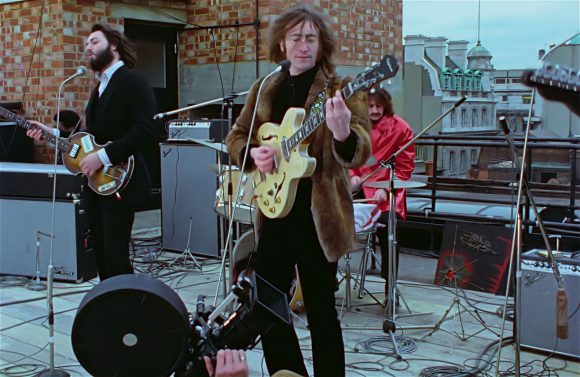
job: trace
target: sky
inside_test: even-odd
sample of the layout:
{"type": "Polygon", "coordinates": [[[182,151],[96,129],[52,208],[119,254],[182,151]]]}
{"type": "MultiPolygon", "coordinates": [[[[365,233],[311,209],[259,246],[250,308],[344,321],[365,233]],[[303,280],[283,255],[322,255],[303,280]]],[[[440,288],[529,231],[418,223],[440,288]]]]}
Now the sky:
{"type": "MultiPolygon", "coordinates": [[[[549,49],[550,45],[561,43],[580,31],[580,0],[481,0],[481,22],[480,37],[481,43],[493,56],[491,61],[496,69],[521,69],[538,67],[538,49],[549,49]]],[[[478,32],[478,0],[403,0],[403,36],[414,34],[421,34],[429,37],[442,36],[452,40],[468,40],[470,49],[476,44],[478,32]]]]}

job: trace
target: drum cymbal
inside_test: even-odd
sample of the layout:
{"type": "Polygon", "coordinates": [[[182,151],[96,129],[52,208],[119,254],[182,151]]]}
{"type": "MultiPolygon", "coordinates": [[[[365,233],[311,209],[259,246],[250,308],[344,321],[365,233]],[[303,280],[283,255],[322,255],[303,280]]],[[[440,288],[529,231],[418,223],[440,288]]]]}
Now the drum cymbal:
{"type": "MultiPolygon", "coordinates": [[[[413,181],[407,181],[395,179],[394,182],[394,189],[409,188],[418,188],[427,186],[425,182],[413,181]]],[[[362,186],[369,187],[378,188],[389,189],[390,185],[390,181],[378,181],[374,182],[367,182],[362,186]]]]}

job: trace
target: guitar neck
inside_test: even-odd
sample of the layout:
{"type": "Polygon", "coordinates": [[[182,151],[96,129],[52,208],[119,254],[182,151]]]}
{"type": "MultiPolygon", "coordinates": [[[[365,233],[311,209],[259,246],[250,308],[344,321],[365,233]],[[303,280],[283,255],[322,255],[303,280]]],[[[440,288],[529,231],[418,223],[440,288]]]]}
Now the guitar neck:
{"type": "MultiPolygon", "coordinates": [[[[318,108],[316,102],[312,107],[308,118],[301,127],[299,127],[293,135],[287,139],[286,144],[288,150],[292,150],[301,143],[317,129],[326,119],[324,108],[324,101],[321,101],[318,108]]],[[[351,85],[349,82],[341,91],[342,96],[345,101],[354,94],[354,90],[351,89],[351,85]]],[[[323,97],[319,96],[317,100],[323,97]]]]}
{"type": "MultiPolygon", "coordinates": [[[[19,126],[27,130],[36,129],[40,129],[40,128],[34,125],[24,118],[0,106],[0,116],[14,122],[19,126]]],[[[71,144],[65,139],[57,137],[51,133],[41,129],[43,138],[49,142],[54,145],[58,145],[59,151],[63,152],[67,152],[71,149],[71,144]]]]}

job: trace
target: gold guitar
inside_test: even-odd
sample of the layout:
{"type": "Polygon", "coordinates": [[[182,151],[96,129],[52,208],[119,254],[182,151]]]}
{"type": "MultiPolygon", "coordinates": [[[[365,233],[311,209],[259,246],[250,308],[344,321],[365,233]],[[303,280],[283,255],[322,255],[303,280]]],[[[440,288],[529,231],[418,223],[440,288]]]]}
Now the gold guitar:
{"type": "MultiPolygon", "coordinates": [[[[58,146],[58,149],[61,154],[64,166],[72,173],[76,175],[81,174],[80,161],[89,154],[97,152],[106,146],[95,143],[93,135],[83,132],[79,132],[72,135],[67,139],[55,136],[43,130],[42,135],[47,141],[58,146]]],[[[105,196],[111,195],[116,193],[126,186],[132,175],[134,167],[134,157],[130,156],[126,162],[116,165],[105,167],[101,167],[92,177],[87,177],[89,187],[96,193],[105,196]]],[[[38,128],[25,119],[0,106],[0,116],[15,122],[20,126],[26,129],[38,128]]]]}
{"type": "MultiPolygon", "coordinates": [[[[281,124],[264,123],[258,131],[257,137],[260,144],[274,147],[275,151],[274,162],[274,169],[269,174],[260,173],[257,169],[252,173],[255,186],[255,195],[258,206],[264,215],[270,218],[280,218],[286,216],[293,206],[299,179],[310,176],[314,173],[316,166],[316,160],[307,154],[308,144],[304,142],[325,120],[324,107],[325,89],[318,96],[311,109],[308,119],[303,123],[306,113],[304,109],[298,108],[290,108],[286,113],[281,124]]],[[[341,94],[345,100],[361,89],[371,87],[381,81],[394,76],[399,68],[396,58],[386,54],[381,61],[366,69],[342,89],[341,94]]]]}

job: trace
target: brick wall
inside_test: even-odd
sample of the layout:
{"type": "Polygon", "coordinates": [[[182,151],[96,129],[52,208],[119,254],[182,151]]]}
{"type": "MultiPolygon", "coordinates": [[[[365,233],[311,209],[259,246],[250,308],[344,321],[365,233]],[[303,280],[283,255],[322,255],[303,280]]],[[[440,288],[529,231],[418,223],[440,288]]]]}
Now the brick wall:
{"type": "MultiPolygon", "coordinates": [[[[254,0],[192,0],[178,1],[144,0],[103,1],[91,0],[46,0],[43,8],[43,0],[33,0],[0,5],[0,101],[22,101],[26,117],[39,120],[54,127],[52,117],[56,112],[58,87],[65,78],[73,74],[79,65],[86,65],[84,57],[84,40],[92,23],[104,22],[123,30],[123,18],[112,16],[111,9],[113,3],[123,3],[144,8],[161,9],[186,9],[187,23],[205,26],[252,23],[256,13],[254,0]]],[[[389,51],[402,58],[402,0],[315,0],[309,2],[322,9],[338,42],[339,47],[335,62],[340,66],[365,66],[389,51]]],[[[214,43],[219,63],[254,61],[256,56],[256,28],[250,25],[238,27],[214,28],[213,35],[206,29],[192,30],[180,33],[179,64],[181,68],[215,63],[214,43]]],[[[92,87],[96,83],[89,71],[86,76],[75,79],[67,84],[61,103],[61,108],[75,110],[82,115],[92,87]]],[[[265,39],[267,30],[272,20],[297,1],[261,0],[259,12],[259,60],[265,59],[265,39]]],[[[36,149],[36,161],[47,162],[52,160],[52,149],[40,143],[36,149]]]]}
{"type": "MultiPolygon", "coordinates": [[[[387,52],[393,53],[400,58],[402,57],[402,0],[315,0],[307,2],[321,9],[326,18],[339,46],[336,61],[337,65],[362,66],[377,60],[387,52]]],[[[197,25],[234,25],[237,21],[241,24],[253,22],[255,18],[255,1],[245,0],[226,0],[218,2],[211,0],[189,0],[187,5],[188,11],[188,21],[193,28],[197,25]]],[[[219,63],[234,62],[236,41],[238,37],[237,61],[253,60],[256,54],[255,39],[255,26],[247,26],[213,29],[219,63]]],[[[182,32],[180,42],[180,60],[182,64],[190,65],[215,63],[214,40],[207,28],[182,32]]],[[[259,9],[260,33],[259,43],[260,47],[259,58],[265,59],[265,42],[267,30],[272,20],[298,1],[261,0],[259,9]]]]}

